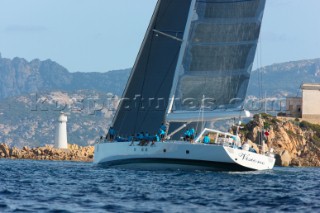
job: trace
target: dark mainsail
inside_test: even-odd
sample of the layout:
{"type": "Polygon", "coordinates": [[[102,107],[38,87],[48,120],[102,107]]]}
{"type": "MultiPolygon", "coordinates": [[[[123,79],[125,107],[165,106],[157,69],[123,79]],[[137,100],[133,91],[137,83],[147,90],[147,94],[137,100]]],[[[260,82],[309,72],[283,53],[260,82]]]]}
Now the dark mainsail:
{"type": "MultiPolygon", "coordinates": [[[[152,134],[158,131],[159,127],[166,117],[167,109],[173,118],[178,112],[185,112],[186,117],[190,111],[199,111],[203,103],[203,97],[210,100],[208,110],[227,109],[239,109],[242,105],[245,98],[253,62],[259,37],[263,13],[266,0],[158,0],[156,8],[139,54],[126,88],[121,102],[113,123],[114,127],[120,135],[124,137],[142,131],[147,131],[152,134]],[[173,97],[175,101],[171,104],[169,99],[173,97]]],[[[172,119],[173,122],[178,120],[172,119]]]]}
{"type": "Polygon", "coordinates": [[[113,123],[114,127],[120,136],[127,136],[142,131],[148,131],[152,134],[158,131],[159,125],[163,122],[167,107],[177,62],[190,8],[191,0],[159,0],[154,13],[135,65],[133,69],[127,85],[121,102],[113,123]]]}

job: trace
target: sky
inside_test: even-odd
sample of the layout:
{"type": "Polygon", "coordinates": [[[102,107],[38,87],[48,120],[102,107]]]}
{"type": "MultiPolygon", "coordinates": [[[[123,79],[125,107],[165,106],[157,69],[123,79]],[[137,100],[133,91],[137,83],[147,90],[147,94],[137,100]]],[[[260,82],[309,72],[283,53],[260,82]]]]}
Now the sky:
{"type": "MultiPolygon", "coordinates": [[[[157,0],[31,0],[0,0],[0,52],[3,58],[21,57],[29,61],[36,58],[43,60],[50,59],[62,65],[72,72],[80,71],[85,72],[103,72],[132,67],[134,63],[155,6],[157,0]]],[[[319,16],[320,6],[320,0],[267,0],[266,8],[262,27],[261,36],[254,68],[283,62],[306,59],[320,58],[320,20],[319,16]]]]}

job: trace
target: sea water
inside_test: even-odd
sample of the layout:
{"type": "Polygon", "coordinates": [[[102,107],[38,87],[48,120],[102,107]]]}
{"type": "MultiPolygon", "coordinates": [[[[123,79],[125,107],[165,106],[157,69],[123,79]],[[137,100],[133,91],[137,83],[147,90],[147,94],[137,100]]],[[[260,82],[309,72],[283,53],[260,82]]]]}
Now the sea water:
{"type": "Polygon", "coordinates": [[[252,172],[244,172],[178,171],[147,171],[127,170],[112,168],[103,168],[87,163],[40,161],[18,160],[0,160],[0,212],[207,212],[320,212],[320,168],[276,168],[270,171],[252,172]]]}

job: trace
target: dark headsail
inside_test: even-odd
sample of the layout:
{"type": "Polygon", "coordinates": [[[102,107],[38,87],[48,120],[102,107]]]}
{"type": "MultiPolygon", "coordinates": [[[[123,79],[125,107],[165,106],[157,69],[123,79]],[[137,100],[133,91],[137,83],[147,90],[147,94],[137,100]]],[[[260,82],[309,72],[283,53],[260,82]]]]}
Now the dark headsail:
{"type": "Polygon", "coordinates": [[[159,0],[154,13],[139,54],[137,60],[130,77],[113,124],[119,135],[125,136],[142,131],[148,131],[152,134],[159,130],[159,125],[163,122],[167,107],[177,62],[190,8],[191,0],[159,0]]]}

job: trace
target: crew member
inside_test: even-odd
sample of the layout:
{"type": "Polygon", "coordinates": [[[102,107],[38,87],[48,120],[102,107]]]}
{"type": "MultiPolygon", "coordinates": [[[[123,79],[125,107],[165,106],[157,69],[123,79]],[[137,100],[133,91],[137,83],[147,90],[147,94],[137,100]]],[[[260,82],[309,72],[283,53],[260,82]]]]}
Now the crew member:
{"type": "Polygon", "coordinates": [[[203,143],[208,144],[210,143],[210,138],[208,134],[204,137],[203,142],[203,143]]]}
{"type": "Polygon", "coordinates": [[[160,129],[164,130],[166,133],[167,128],[166,124],[165,126],[164,123],[162,123],[160,129]]]}
{"type": "Polygon", "coordinates": [[[162,129],[160,127],[159,133],[161,141],[163,142],[165,137],[166,132],[162,129]]]}
{"type": "Polygon", "coordinates": [[[188,128],[184,134],[184,139],[185,141],[189,141],[190,139],[190,131],[188,128]]]}
{"type": "Polygon", "coordinates": [[[110,141],[113,141],[115,136],[115,131],[113,127],[111,126],[109,129],[108,133],[110,141]]]}
{"type": "Polygon", "coordinates": [[[192,143],[195,137],[195,130],[196,129],[192,128],[189,130],[190,134],[190,140],[192,143]]]}

